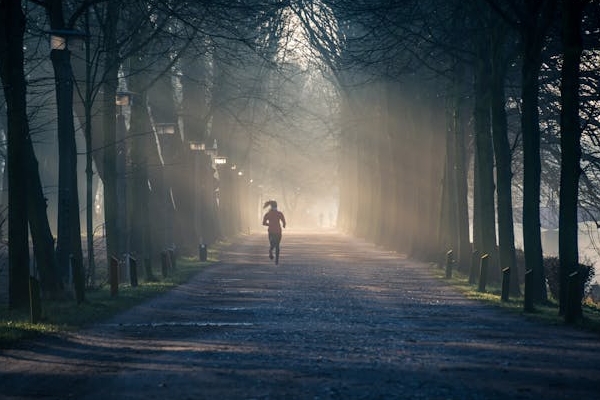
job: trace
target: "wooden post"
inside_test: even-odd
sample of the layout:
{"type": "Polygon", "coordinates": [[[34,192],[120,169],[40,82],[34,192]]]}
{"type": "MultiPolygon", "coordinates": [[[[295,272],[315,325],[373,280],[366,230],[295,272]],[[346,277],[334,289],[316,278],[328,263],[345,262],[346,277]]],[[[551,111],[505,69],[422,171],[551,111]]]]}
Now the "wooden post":
{"type": "Polygon", "coordinates": [[[118,290],[119,278],[118,269],[119,261],[116,257],[112,256],[111,259],[109,269],[110,267],[109,273],[109,277],[111,297],[116,297],[118,294],[118,290]]]}
{"type": "Polygon", "coordinates": [[[510,269],[511,268],[507,267],[503,269],[502,270],[502,282],[501,297],[501,301],[505,302],[508,301],[509,297],[510,281],[510,269]]]}
{"type": "Polygon", "coordinates": [[[164,279],[168,276],[169,266],[169,259],[168,254],[166,250],[161,251],[161,265],[162,275],[164,279]]]}
{"type": "Polygon", "coordinates": [[[533,291],[534,290],[533,283],[534,283],[533,270],[528,268],[525,273],[524,284],[525,282],[524,295],[524,312],[534,312],[533,291]]]}
{"type": "Polygon", "coordinates": [[[199,247],[199,261],[203,262],[207,261],[207,246],[204,244],[200,244],[199,247]]]}
{"type": "Polygon", "coordinates": [[[565,318],[565,322],[570,324],[575,322],[579,316],[577,312],[578,305],[576,303],[579,299],[580,295],[579,294],[580,289],[579,276],[579,271],[574,271],[568,275],[567,293],[566,300],[565,318]]]}
{"type": "Polygon", "coordinates": [[[176,258],[175,249],[173,248],[169,248],[168,251],[169,260],[170,264],[170,269],[174,271],[176,268],[176,258]]]}
{"type": "Polygon", "coordinates": [[[453,257],[453,252],[454,251],[450,250],[447,252],[446,259],[446,278],[449,279],[452,277],[452,273],[453,263],[454,262],[453,257]]]}
{"type": "Polygon", "coordinates": [[[485,290],[487,282],[487,277],[489,261],[489,256],[488,254],[484,254],[481,258],[480,263],[480,269],[479,280],[478,291],[481,292],[485,292],[485,290]]]}
{"type": "Polygon", "coordinates": [[[138,285],[137,270],[137,262],[135,258],[130,255],[128,255],[129,259],[130,277],[130,283],[132,287],[137,287],[138,285]]]}
{"type": "Polygon", "coordinates": [[[480,265],[480,260],[479,251],[475,249],[472,253],[470,270],[469,277],[469,284],[475,284],[477,280],[477,272],[478,268],[480,265]]]}

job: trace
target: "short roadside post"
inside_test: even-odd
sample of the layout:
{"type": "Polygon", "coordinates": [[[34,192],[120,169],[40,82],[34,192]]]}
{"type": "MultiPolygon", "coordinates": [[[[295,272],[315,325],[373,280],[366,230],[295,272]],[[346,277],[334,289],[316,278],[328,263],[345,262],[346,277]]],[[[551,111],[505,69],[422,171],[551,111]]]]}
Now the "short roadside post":
{"type": "Polygon", "coordinates": [[[445,275],[448,280],[452,277],[453,261],[454,263],[453,256],[453,252],[454,251],[450,250],[447,252],[446,259],[446,266],[445,275]]]}
{"type": "Polygon", "coordinates": [[[510,267],[505,267],[507,268],[502,269],[502,282],[501,297],[501,301],[505,302],[508,301],[509,297],[510,277],[510,267]]]}
{"type": "Polygon", "coordinates": [[[118,282],[119,284],[118,267],[119,261],[116,257],[112,256],[111,259],[109,269],[110,267],[109,273],[110,289],[111,297],[116,297],[118,294],[118,282]]]}
{"type": "Polygon", "coordinates": [[[481,258],[480,267],[479,281],[478,290],[480,292],[485,292],[485,290],[487,282],[487,277],[489,261],[489,256],[488,254],[484,254],[481,258]]]}
{"type": "Polygon", "coordinates": [[[480,264],[480,260],[479,251],[475,249],[472,253],[470,270],[469,271],[469,284],[474,284],[477,280],[477,270],[480,264]]]}
{"type": "Polygon", "coordinates": [[[202,262],[207,261],[207,246],[204,244],[200,244],[199,247],[199,260],[202,261],[202,262]]]}
{"type": "Polygon", "coordinates": [[[136,258],[135,258],[130,255],[128,255],[129,266],[130,272],[130,284],[133,288],[138,286],[137,267],[137,262],[136,258]]]}

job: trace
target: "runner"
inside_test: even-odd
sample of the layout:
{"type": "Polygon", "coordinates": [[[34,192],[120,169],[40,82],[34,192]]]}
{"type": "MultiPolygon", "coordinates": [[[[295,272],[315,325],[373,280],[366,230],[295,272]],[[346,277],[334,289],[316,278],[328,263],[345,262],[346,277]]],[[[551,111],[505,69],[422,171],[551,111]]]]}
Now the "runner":
{"type": "Polygon", "coordinates": [[[268,227],[268,236],[270,245],[269,252],[269,258],[273,260],[273,250],[275,250],[275,264],[278,265],[280,250],[280,243],[282,236],[282,227],[286,228],[286,221],[283,213],[277,210],[277,202],[274,200],[270,200],[265,203],[263,208],[270,206],[270,210],[264,215],[262,224],[268,227]]]}

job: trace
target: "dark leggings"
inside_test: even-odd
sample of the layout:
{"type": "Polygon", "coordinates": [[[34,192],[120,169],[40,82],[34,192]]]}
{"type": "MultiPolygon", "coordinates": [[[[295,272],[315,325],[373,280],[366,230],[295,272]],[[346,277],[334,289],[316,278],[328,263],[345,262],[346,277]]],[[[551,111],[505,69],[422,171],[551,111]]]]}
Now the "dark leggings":
{"type": "Polygon", "coordinates": [[[273,249],[279,249],[280,241],[281,243],[282,234],[280,233],[269,233],[268,236],[270,244],[270,248],[273,249]]]}

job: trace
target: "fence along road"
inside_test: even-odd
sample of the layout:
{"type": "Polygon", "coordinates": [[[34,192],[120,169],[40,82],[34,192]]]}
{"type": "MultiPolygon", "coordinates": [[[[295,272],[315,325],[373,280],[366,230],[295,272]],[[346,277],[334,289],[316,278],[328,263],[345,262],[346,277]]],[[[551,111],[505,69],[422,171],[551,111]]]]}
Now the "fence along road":
{"type": "Polygon", "coordinates": [[[346,236],[329,233],[314,234],[286,231],[282,243],[282,254],[279,267],[269,260],[266,234],[243,236],[223,254],[222,261],[203,270],[190,283],[90,329],[0,352],[0,397],[11,399],[45,398],[210,399],[360,399],[383,398],[430,399],[598,399],[597,378],[600,372],[599,336],[564,327],[543,325],[467,299],[429,274],[433,268],[346,236]]]}

